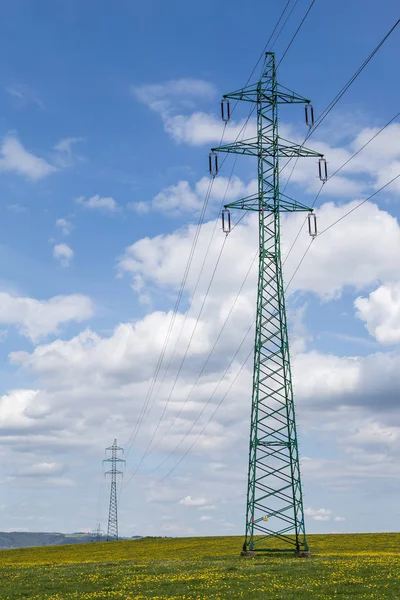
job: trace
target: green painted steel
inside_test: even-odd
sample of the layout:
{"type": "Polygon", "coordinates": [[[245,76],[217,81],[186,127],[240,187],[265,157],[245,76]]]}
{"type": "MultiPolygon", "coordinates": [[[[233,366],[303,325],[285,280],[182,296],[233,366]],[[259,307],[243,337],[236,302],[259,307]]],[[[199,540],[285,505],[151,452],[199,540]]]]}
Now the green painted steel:
{"type": "Polygon", "coordinates": [[[239,141],[212,149],[215,151],[256,156],[258,160],[258,193],[227,205],[224,207],[259,211],[259,267],[254,362],[245,540],[243,551],[272,551],[280,548],[299,552],[308,550],[305,528],[290,360],[280,246],[280,212],[307,211],[313,210],[280,193],[279,187],[279,157],[323,157],[319,153],[284,140],[278,134],[278,104],[305,103],[310,101],[277,84],[274,53],[267,52],[262,75],[258,83],[224,96],[224,98],[257,103],[257,135],[254,139],[239,141]]]}

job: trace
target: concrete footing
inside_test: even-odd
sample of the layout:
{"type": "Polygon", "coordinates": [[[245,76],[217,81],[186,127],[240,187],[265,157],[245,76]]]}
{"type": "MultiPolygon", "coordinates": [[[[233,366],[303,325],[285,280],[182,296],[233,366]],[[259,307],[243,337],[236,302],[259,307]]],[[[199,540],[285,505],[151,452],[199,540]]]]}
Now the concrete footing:
{"type": "Polygon", "coordinates": [[[298,551],[294,554],[298,557],[301,558],[311,558],[311,552],[309,551],[298,551]]]}
{"type": "Polygon", "coordinates": [[[243,557],[255,558],[253,557],[255,557],[257,553],[254,551],[241,551],[240,555],[243,557]]]}

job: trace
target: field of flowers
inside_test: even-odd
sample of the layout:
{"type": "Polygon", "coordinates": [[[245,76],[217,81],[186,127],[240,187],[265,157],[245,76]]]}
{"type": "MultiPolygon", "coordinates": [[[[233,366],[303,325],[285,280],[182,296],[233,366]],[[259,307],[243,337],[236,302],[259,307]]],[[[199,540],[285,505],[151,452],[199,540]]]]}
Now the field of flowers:
{"type": "Polygon", "coordinates": [[[150,539],[104,543],[0,551],[0,599],[59,600],[81,599],[86,600],[112,598],[128,600],[140,600],[150,598],[157,600],[192,600],[238,598],[291,600],[314,599],[352,599],[400,600],[400,534],[362,534],[358,535],[328,535],[308,536],[313,553],[312,559],[302,559],[286,556],[262,556],[251,559],[239,557],[242,538],[230,537],[164,539],[150,539]]]}

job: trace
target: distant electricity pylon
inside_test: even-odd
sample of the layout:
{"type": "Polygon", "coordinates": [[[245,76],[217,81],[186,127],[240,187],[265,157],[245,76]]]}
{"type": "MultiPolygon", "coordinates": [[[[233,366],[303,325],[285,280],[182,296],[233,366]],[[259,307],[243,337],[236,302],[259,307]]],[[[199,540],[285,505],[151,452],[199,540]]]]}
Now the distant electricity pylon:
{"type": "Polygon", "coordinates": [[[107,541],[118,541],[118,516],[117,493],[117,476],[123,475],[122,471],[118,470],[117,466],[121,464],[126,464],[125,460],[119,458],[118,454],[123,452],[123,448],[117,447],[117,441],[115,438],[113,445],[107,448],[106,451],[111,453],[110,457],[103,460],[103,463],[111,464],[110,470],[106,471],[104,475],[110,475],[111,477],[110,497],[109,512],[107,534],[107,541]]]}
{"type": "Polygon", "coordinates": [[[96,541],[101,541],[102,535],[103,537],[104,532],[101,528],[100,523],[98,523],[97,526],[93,532],[92,531],[92,536],[96,538],[96,541]]]}
{"type": "Polygon", "coordinates": [[[279,158],[315,157],[319,159],[319,177],[324,183],[327,179],[327,165],[323,155],[281,138],[278,134],[278,104],[305,103],[306,124],[311,127],[314,123],[314,112],[309,100],[277,83],[274,53],[267,52],[261,78],[258,82],[224,96],[221,105],[222,118],[226,123],[231,115],[229,99],[257,104],[257,137],[213,148],[208,159],[212,178],[218,174],[218,151],[256,157],[258,162],[258,193],[225,205],[222,215],[222,228],[225,233],[229,233],[231,226],[230,208],[257,212],[259,224],[259,266],[252,399],[245,539],[243,547],[243,555],[252,555],[255,551],[292,550],[301,555],[309,555],[306,537],[291,372],[280,246],[280,212],[308,211],[309,234],[313,237],[317,236],[316,219],[312,210],[282,193],[279,187],[279,158]]]}

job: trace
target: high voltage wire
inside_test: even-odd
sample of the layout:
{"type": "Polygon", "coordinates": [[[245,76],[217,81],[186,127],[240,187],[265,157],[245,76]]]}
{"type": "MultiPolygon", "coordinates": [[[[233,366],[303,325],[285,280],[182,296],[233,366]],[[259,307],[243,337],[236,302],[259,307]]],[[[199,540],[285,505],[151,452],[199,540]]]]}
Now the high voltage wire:
{"type": "MultiPolygon", "coordinates": [[[[152,452],[157,447],[168,432],[177,418],[178,418],[193,392],[196,386],[205,370],[214,351],[230,318],[252,269],[259,252],[257,251],[252,260],[240,288],[219,332],[209,353],[197,377],[190,390],[173,422],[170,425],[158,442],[154,448],[153,446],[152,452]]],[[[204,412],[205,408],[203,408],[188,432],[179,443],[177,447],[179,447],[190,432],[194,425],[204,412]]],[[[175,451],[178,448],[175,448],[168,457],[164,460],[151,471],[156,470],[166,462],[175,451]]],[[[137,471],[136,471],[125,484],[124,487],[128,485],[137,471]]],[[[216,390],[215,390],[213,394],[214,395],[216,390]]]]}
{"type": "MultiPolygon", "coordinates": [[[[320,116],[317,119],[315,123],[310,129],[301,145],[304,145],[311,135],[313,135],[317,129],[340,100],[346,92],[362,72],[400,23],[400,18],[391,28],[381,40],[352,76],[322,112],[320,116]]],[[[298,157],[296,159],[286,183],[285,182],[284,192],[291,178],[298,161],[298,157]]],[[[280,174],[285,169],[292,159],[290,158],[280,170],[280,174]]]]}
{"type": "MultiPolygon", "coordinates": [[[[394,31],[400,21],[400,19],[392,28],[360,68],[344,87],[323,112],[317,121],[313,129],[307,134],[305,141],[314,133],[317,128],[323,121],[338,102],[350,86],[355,80],[392,32],[394,31]]],[[[160,483],[163,481],[176,469],[200,437],[220,406],[234,384],[251,355],[253,348],[242,365],[238,373],[225,394],[222,398],[216,409],[208,421],[190,447],[186,451],[175,466],[159,481],[156,483],[160,483]]],[[[381,191],[400,177],[400,174],[399,174],[360,203],[325,229],[319,235],[324,233],[357,209],[371,198],[381,191]]],[[[313,241],[311,241],[303,256],[300,261],[300,262],[288,283],[286,289],[289,287],[302,263],[313,241]]],[[[190,428],[184,439],[186,439],[197,422],[202,415],[206,407],[204,407],[202,411],[190,428]]],[[[341,170],[347,163],[367,145],[366,144],[361,148],[343,165],[335,172],[335,174],[341,170]]],[[[314,0],[311,4],[307,13],[306,16],[314,3],[314,0]]],[[[368,143],[377,136],[380,132],[379,131],[368,143]]],[[[211,402],[213,396],[212,396],[206,406],[211,402]]],[[[317,199],[321,191],[321,190],[317,193],[317,199]]],[[[241,347],[241,345],[237,352],[238,353],[241,347]]],[[[250,331],[253,324],[252,324],[249,330],[250,331]]],[[[242,342],[244,344],[245,337],[242,342]]],[[[284,55],[285,57],[286,51],[284,55]]],[[[283,56],[281,60],[283,60],[283,56]]]]}
{"type": "MultiPolygon", "coordinates": [[[[138,421],[127,443],[128,447],[126,455],[130,453],[135,439],[146,415],[146,411],[148,406],[158,377],[168,344],[184,289],[196,246],[201,226],[203,222],[205,210],[206,210],[214,181],[213,177],[210,182],[199,221],[192,249],[182,283],[179,291],[178,296],[168,330],[166,339],[163,346],[155,371],[150,388],[139,416],[138,421]]],[[[268,45],[281,20],[282,19],[291,0],[288,0],[268,41],[268,45]]],[[[249,114],[236,139],[238,138],[247,125],[254,111],[255,107],[253,107],[249,114]]],[[[263,55],[261,55],[247,81],[246,86],[254,73],[263,55]]],[[[220,143],[221,144],[225,133],[226,123],[225,124],[220,143]]],[[[276,39],[278,38],[287,21],[286,20],[276,39]]],[[[226,155],[220,165],[221,168],[227,157],[226,155]]],[[[237,104],[233,107],[232,114],[237,104]]]]}
{"type": "Polygon", "coordinates": [[[141,410],[136,426],[127,443],[128,449],[126,454],[129,455],[135,439],[142,423],[145,417],[146,411],[149,403],[158,377],[173,328],[180,303],[182,298],[186,283],[192,261],[206,210],[210,196],[212,188],[213,179],[211,179],[208,188],[199,220],[186,267],[172,315],[164,342],[155,370],[146,398],[141,410]]]}
{"type": "MultiPolygon", "coordinates": [[[[283,30],[294,11],[297,5],[299,0],[295,0],[294,4],[291,9],[284,22],[281,28],[277,34],[276,38],[272,41],[270,50],[272,51],[280,36],[283,30]]],[[[268,48],[267,44],[264,49],[264,53],[268,48]]]]}
{"type": "MultiPolygon", "coordinates": [[[[171,398],[195,333],[205,304],[218,267],[227,238],[225,237],[222,245],[205,295],[203,299],[202,304],[184,354],[181,361],[180,365],[171,390],[158,420],[156,427],[146,448],[139,461],[139,462],[130,478],[123,486],[121,485],[120,491],[126,487],[136,474],[144,460],[157,447],[176,421],[188,399],[186,399],[181,409],[152,450],[151,445],[154,439],[171,398]]],[[[192,301],[200,279],[216,229],[219,219],[219,215],[214,226],[213,232],[208,246],[192,297],[192,301]]],[[[179,338],[182,332],[184,324],[189,313],[189,308],[186,314],[173,351],[162,381],[159,387],[158,394],[169,367],[178,344],[179,338]]],[[[222,209],[231,180],[236,162],[236,157],[235,159],[219,210],[219,213],[222,209]]],[[[236,300],[231,309],[220,333],[213,347],[214,348],[219,339],[236,302],[236,300]]],[[[208,358],[193,387],[195,386],[201,375],[209,359],[208,358]]],[[[243,135],[250,116],[242,128],[243,135]]]]}
{"type": "MultiPolygon", "coordinates": [[[[226,237],[224,239],[206,291],[190,337],[171,390],[167,399],[149,443],[138,465],[134,471],[137,472],[144,459],[149,453],[149,449],[154,439],[171,398],[192,342],[211,288],[226,242],[226,237]]],[[[219,222],[219,214],[223,207],[229,187],[231,183],[236,162],[236,159],[233,165],[231,171],[221,204],[218,213],[218,217],[215,222],[211,237],[208,244],[194,289],[192,295],[192,299],[189,307],[185,314],[184,319],[168,364],[165,371],[157,393],[154,402],[156,401],[161,388],[167,374],[176,350],[193,302],[204,268],[216,231],[217,225],[219,222]]],[[[245,131],[244,127],[242,138],[245,131]]]]}
{"type": "MultiPolygon", "coordinates": [[[[129,447],[127,453],[128,455],[135,439],[145,417],[147,408],[153,392],[165,354],[169,339],[176,316],[177,312],[177,307],[173,315],[167,335],[166,343],[165,343],[156,368],[156,372],[150,388],[150,392],[147,396],[134,433],[129,440],[129,447]]],[[[282,62],[294,40],[300,30],[312,7],[316,0],[313,0],[291,40],[289,43],[279,64],[282,62]]],[[[288,1],[285,6],[275,27],[265,47],[267,47],[283,16],[291,1],[288,1]]],[[[177,302],[179,306],[185,284],[186,284],[187,274],[191,264],[191,260],[186,274],[185,271],[184,281],[181,287],[177,302]]],[[[185,359],[187,354],[188,347],[182,361],[170,395],[166,403],[168,403],[178,378],[185,359]]],[[[254,111],[255,107],[250,112],[236,139],[240,136],[241,131],[245,130],[250,118],[254,111]]],[[[278,34],[274,43],[275,43],[287,22],[297,3],[297,1],[278,34]]],[[[140,461],[139,466],[143,461],[156,433],[154,433],[150,443],[140,461]]],[[[260,62],[261,57],[260,57],[247,81],[246,85],[250,80],[252,75],[260,62]]],[[[214,182],[214,177],[210,183],[209,192],[207,202],[211,193],[212,186],[214,182]]],[[[223,139],[226,126],[225,124],[221,140],[223,139]]],[[[160,418],[155,431],[157,431],[161,420],[160,418]]],[[[227,158],[225,157],[221,164],[221,168],[227,158]]],[[[165,405],[162,415],[165,413],[166,405],[165,405]]],[[[189,344],[194,335],[193,331],[189,344]]],[[[237,101],[232,111],[236,108],[237,101]]],[[[198,319],[196,322],[195,328],[197,327],[198,319]]],[[[197,239],[196,238],[196,244],[194,244],[194,249],[197,243],[197,239]]],[[[200,227],[200,223],[198,224],[198,231],[200,227]]],[[[137,467],[135,473],[136,473],[139,467],[137,467]]],[[[214,271],[213,277],[215,274],[215,269],[214,271]]]]}
{"type": "MultiPolygon", "coordinates": [[[[178,467],[204,432],[206,428],[209,424],[233,387],[240,374],[253,353],[253,349],[252,347],[249,353],[239,369],[239,370],[226,391],[220,400],[215,409],[204,426],[195,439],[175,465],[158,481],[152,485],[157,485],[161,483],[171,475],[174,470],[178,467]]],[[[210,403],[223,379],[225,377],[244,343],[249,333],[252,331],[254,322],[253,320],[235,354],[224,373],[223,377],[220,380],[206,404],[206,407],[210,403]]]]}
{"type": "Polygon", "coordinates": [[[291,46],[298,34],[305,21],[311,10],[316,0],[312,0],[303,18],[291,39],[278,64],[277,68],[277,70],[285,57],[291,46]]]}
{"type": "MultiPolygon", "coordinates": [[[[134,441],[145,418],[147,408],[149,404],[164,358],[178,310],[183,294],[189,272],[204,219],[205,213],[212,190],[215,177],[211,177],[199,221],[197,227],[196,232],[187,264],[174,309],[162,350],[157,363],[154,375],[137,423],[127,443],[128,447],[126,454],[128,456],[133,446],[134,441]]],[[[254,111],[254,106],[236,137],[236,141],[244,131],[254,111]]],[[[226,128],[226,123],[225,123],[220,143],[222,143],[226,128]]],[[[225,157],[221,163],[220,168],[221,169],[227,157],[225,157]]]]}
{"type": "Polygon", "coordinates": [[[320,232],[316,237],[312,239],[305,251],[289,281],[288,285],[289,285],[298,271],[305,258],[309,251],[314,240],[318,238],[333,227],[355,211],[372,198],[399,178],[400,178],[400,173],[378,189],[347,212],[320,232]]]}
{"type": "MultiPolygon", "coordinates": [[[[400,114],[399,112],[393,117],[380,129],[352,155],[333,173],[329,176],[327,181],[321,185],[319,190],[314,199],[313,203],[310,205],[313,209],[322,191],[329,181],[333,177],[338,173],[346,166],[381,133],[394,121],[395,121],[400,114]]],[[[283,262],[283,266],[284,265],[292,251],[304,227],[305,222],[304,220],[283,262]]]]}
{"type": "MultiPolygon", "coordinates": [[[[134,442],[146,416],[146,411],[148,407],[158,378],[175,321],[179,306],[183,293],[201,229],[201,225],[203,224],[205,211],[210,197],[215,179],[213,176],[210,181],[203,207],[192,246],[185,272],[178,295],[174,310],[160,356],[159,357],[154,375],[134,431],[130,437],[127,445],[129,445],[126,456],[130,453],[134,442]]],[[[236,137],[236,140],[243,134],[254,111],[253,107],[236,137]]],[[[139,464],[133,474],[128,481],[131,481],[133,477],[137,472],[139,467],[142,463],[150,447],[148,446],[141,458],[139,464]]],[[[127,486],[121,482],[119,488],[119,496],[118,505],[120,501],[122,490],[127,486]]],[[[233,173],[233,168],[223,197],[225,198],[233,173]]],[[[226,122],[221,137],[221,143],[224,136],[226,128],[226,122]]],[[[221,169],[227,157],[226,155],[221,163],[220,168],[221,169]]],[[[206,252],[206,256],[203,262],[203,267],[209,250],[209,246],[206,252]]],[[[196,284],[196,289],[199,282],[200,274],[196,284]]],[[[185,316],[185,321],[190,308],[190,306],[185,316]]],[[[217,220],[214,228],[213,237],[215,232],[217,220]]],[[[161,418],[156,428],[158,430],[161,418]]],[[[165,405],[163,412],[164,415],[166,407],[165,405]]],[[[182,361],[180,369],[184,363],[182,361]]],[[[223,204],[224,200],[221,204],[221,209],[223,204]]],[[[150,444],[154,438],[154,434],[150,444]]],[[[191,340],[194,334],[192,333],[191,340]]],[[[197,321],[195,326],[197,328],[197,321]]],[[[204,298],[203,307],[205,302],[204,298]]],[[[187,348],[185,356],[188,350],[187,348]]]]}
{"type": "MultiPolygon", "coordinates": [[[[246,333],[240,344],[238,349],[221,378],[217,384],[211,396],[207,401],[200,414],[191,426],[189,430],[172,452],[156,467],[150,473],[156,470],[166,462],[182,444],[192,430],[194,426],[198,421],[211,401],[226,375],[242,346],[249,332],[254,325],[255,319],[253,319],[249,329],[246,333]]],[[[365,199],[339,218],[318,234],[318,237],[333,227],[349,215],[400,177],[400,173],[393,178],[365,199]]],[[[176,465],[160,480],[156,483],[158,484],[165,480],[175,469],[179,465],[202,434],[230,390],[234,382],[232,384],[205,426],[195,440],[176,465]]],[[[285,288],[285,292],[287,291],[300,268],[315,238],[312,238],[300,260],[285,288]]],[[[249,357],[247,357],[240,370],[241,371],[244,367],[249,357]]],[[[340,172],[341,166],[335,173],[340,172]]],[[[246,279],[249,273],[248,271],[246,279]]],[[[244,282],[241,288],[243,288],[244,282]]]]}

